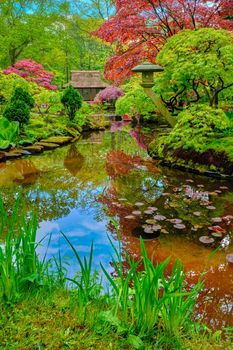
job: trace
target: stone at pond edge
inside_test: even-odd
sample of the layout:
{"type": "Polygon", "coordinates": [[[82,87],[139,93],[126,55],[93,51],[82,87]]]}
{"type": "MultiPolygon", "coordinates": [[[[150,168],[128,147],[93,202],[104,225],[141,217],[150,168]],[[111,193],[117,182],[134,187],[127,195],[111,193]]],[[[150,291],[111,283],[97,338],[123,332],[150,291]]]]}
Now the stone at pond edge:
{"type": "Polygon", "coordinates": [[[59,145],[59,144],[54,143],[38,142],[33,145],[38,146],[36,145],[41,146],[46,150],[54,149],[60,146],[59,145]]]}
{"type": "Polygon", "coordinates": [[[68,143],[73,139],[73,137],[67,136],[51,136],[53,137],[48,137],[50,138],[40,140],[40,142],[51,143],[53,143],[61,145],[68,143]]]}
{"type": "Polygon", "coordinates": [[[44,148],[42,146],[36,145],[38,146],[33,145],[31,146],[23,147],[23,150],[29,151],[31,153],[38,153],[42,152],[44,148]]]}

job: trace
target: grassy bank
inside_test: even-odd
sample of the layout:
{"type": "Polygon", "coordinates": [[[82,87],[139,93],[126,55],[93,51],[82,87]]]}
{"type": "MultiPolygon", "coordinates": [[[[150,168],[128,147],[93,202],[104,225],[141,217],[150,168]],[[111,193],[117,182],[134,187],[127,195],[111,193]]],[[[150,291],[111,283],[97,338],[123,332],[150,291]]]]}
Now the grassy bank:
{"type": "Polygon", "coordinates": [[[220,332],[213,334],[204,326],[192,321],[194,307],[203,283],[201,279],[191,290],[186,290],[185,275],[179,261],[175,262],[171,275],[165,278],[165,271],[169,259],[157,265],[153,264],[147,256],[142,239],[141,246],[142,257],[140,261],[135,261],[122,254],[120,243],[117,249],[112,243],[114,269],[118,277],[114,278],[102,266],[102,272],[109,284],[109,289],[105,288],[99,275],[92,268],[94,246],[91,247],[89,257],[81,260],[77,251],[67,237],[64,237],[75,255],[77,263],[77,276],[68,279],[61,258],[47,260],[46,257],[40,261],[36,252],[37,245],[36,240],[37,222],[35,214],[27,220],[21,211],[18,200],[10,216],[0,201],[0,227],[1,235],[6,237],[4,246],[0,246],[0,299],[1,303],[0,334],[0,349],[142,349],[233,349],[229,339],[222,341],[220,332]],[[140,273],[138,268],[140,264],[140,273]]]}

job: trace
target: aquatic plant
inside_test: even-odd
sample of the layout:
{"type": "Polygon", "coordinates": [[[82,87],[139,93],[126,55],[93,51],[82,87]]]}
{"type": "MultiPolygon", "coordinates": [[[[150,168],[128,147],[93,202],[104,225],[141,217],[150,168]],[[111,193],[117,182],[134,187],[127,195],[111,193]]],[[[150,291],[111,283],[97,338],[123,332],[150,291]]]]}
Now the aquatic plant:
{"type": "MultiPolygon", "coordinates": [[[[0,197],[0,236],[3,237],[6,233],[6,238],[4,244],[0,248],[0,300],[9,303],[17,302],[23,292],[28,291],[32,289],[36,289],[40,286],[53,287],[54,289],[56,276],[51,271],[49,274],[50,261],[46,261],[46,256],[41,261],[36,253],[36,249],[39,243],[36,242],[36,234],[38,223],[36,215],[33,213],[28,221],[22,212],[20,215],[19,205],[20,201],[19,198],[15,203],[12,214],[9,218],[2,200],[0,197]]],[[[61,282],[61,276],[62,268],[58,269],[59,280],[61,282]]],[[[58,261],[56,266],[59,267],[58,261]]]]}

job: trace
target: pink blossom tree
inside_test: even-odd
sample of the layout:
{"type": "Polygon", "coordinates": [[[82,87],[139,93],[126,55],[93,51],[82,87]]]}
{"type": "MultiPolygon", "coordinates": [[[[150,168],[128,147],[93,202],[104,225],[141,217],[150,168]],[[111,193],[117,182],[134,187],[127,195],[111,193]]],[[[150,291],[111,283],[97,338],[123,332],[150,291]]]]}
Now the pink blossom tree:
{"type": "Polygon", "coordinates": [[[94,101],[96,104],[101,104],[107,102],[114,104],[117,99],[124,95],[124,92],[119,87],[113,86],[108,86],[108,87],[98,93],[95,98],[94,101]]]}
{"type": "Polygon", "coordinates": [[[3,73],[7,75],[13,73],[18,75],[30,82],[33,82],[49,90],[56,90],[58,86],[52,85],[52,80],[54,76],[54,74],[50,72],[45,71],[43,66],[34,61],[30,59],[24,59],[17,62],[13,65],[4,70],[3,73]]]}

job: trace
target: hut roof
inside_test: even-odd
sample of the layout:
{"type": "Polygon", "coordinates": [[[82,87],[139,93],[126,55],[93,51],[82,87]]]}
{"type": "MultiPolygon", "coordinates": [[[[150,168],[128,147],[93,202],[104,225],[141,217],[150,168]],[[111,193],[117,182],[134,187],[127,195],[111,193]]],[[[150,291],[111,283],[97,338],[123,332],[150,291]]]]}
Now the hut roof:
{"type": "Polygon", "coordinates": [[[64,87],[71,85],[75,88],[105,88],[109,85],[101,80],[100,72],[98,71],[71,71],[71,81],[67,84],[64,85],[64,87]]]}

